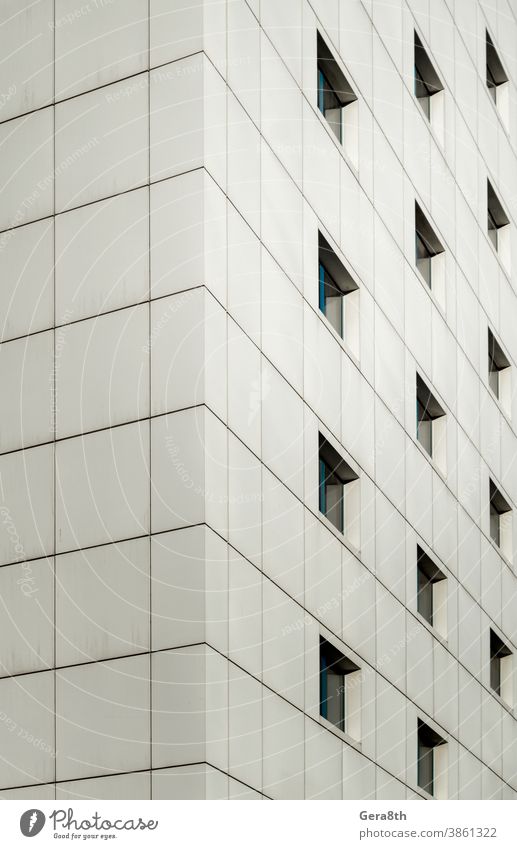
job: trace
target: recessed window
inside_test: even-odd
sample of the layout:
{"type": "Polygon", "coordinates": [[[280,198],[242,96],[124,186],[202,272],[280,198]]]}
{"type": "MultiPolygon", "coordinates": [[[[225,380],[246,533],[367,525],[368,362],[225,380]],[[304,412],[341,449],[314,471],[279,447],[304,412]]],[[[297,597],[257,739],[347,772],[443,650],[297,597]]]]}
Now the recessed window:
{"type": "Polygon", "coordinates": [[[359,491],[359,476],[320,433],[319,440],[319,510],[337,530],[344,534],[355,547],[359,549],[359,522],[360,514],[359,491]]]}
{"type": "Polygon", "coordinates": [[[505,71],[490,35],[486,30],[486,82],[489,93],[497,108],[502,120],[506,127],[508,127],[509,109],[509,88],[508,77],[505,71]]]}
{"type": "Polygon", "coordinates": [[[418,441],[444,474],[446,469],[446,424],[445,411],[420,376],[417,373],[416,380],[416,435],[418,441]]]}
{"type": "Polygon", "coordinates": [[[444,639],[447,634],[447,581],[446,577],[426,553],[417,545],[417,609],[419,613],[444,639]]]}
{"type": "Polygon", "coordinates": [[[319,233],[319,248],[318,252],[319,268],[319,308],[335,330],[347,344],[355,355],[359,355],[359,288],[348,271],[338,258],[323,235],[319,233]]]}
{"type": "Polygon", "coordinates": [[[445,253],[444,248],[424,214],[419,205],[415,201],[415,242],[416,266],[427,285],[433,292],[443,307],[444,304],[445,292],[445,253]]]}
{"type": "Polygon", "coordinates": [[[430,795],[439,798],[446,798],[447,792],[447,748],[446,741],[436,732],[420,719],[418,719],[417,733],[418,741],[417,784],[430,795]]]}
{"type": "Polygon", "coordinates": [[[357,110],[358,104],[357,97],[323,38],[317,33],[317,100],[318,108],[323,115],[334,135],[343,145],[345,151],[356,167],[358,163],[358,129],[357,110]]]}
{"type": "Polygon", "coordinates": [[[513,535],[513,514],[512,509],[508,502],[494,482],[490,479],[490,536],[493,541],[500,549],[502,553],[508,560],[512,561],[513,535]]]}
{"type": "Polygon", "coordinates": [[[337,648],[320,636],[320,715],[343,732],[357,740],[360,738],[360,684],[359,667],[352,661],[341,653],[337,648]]]}
{"type": "Polygon", "coordinates": [[[489,327],[488,332],[488,380],[490,388],[505,410],[508,415],[510,415],[511,409],[511,376],[510,363],[489,327]]]}
{"type": "Polygon", "coordinates": [[[489,180],[487,180],[487,228],[488,236],[494,248],[497,252],[503,264],[508,271],[510,267],[510,228],[509,219],[504,209],[489,180]]]}
{"type": "Polygon", "coordinates": [[[496,633],[490,628],[490,686],[508,705],[513,706],[513,656],[511,651],[496,633]]]}
{"type": "Polygon", "coordinates": [[[443,141],[444,119],[444,105],[443,86],[416,31],[414,37],[414,87],[415,95],[426,117],[443,141]]]}

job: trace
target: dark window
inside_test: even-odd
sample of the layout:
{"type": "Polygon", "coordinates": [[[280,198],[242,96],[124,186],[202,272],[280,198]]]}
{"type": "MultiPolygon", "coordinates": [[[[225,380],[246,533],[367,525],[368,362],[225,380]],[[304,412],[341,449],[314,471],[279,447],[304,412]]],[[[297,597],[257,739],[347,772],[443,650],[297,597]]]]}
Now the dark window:
{"type": "Polygon", "coordinates": [[[490,182],[491,181],[487,181],[487,229],[489,238],[496,250],[499,250],[500,230],[504,227],[509,224],[509,220],[490,182]]]}
{"type": "Polygon", "coordinates": [[[434,622],[435,606],[434,600],[435,596],[435,586],[437,582],[446,580],[445,576],[438,568],[427,554],[417,545],[417,609],[421,616],[433,627],[434,622]]]}
{"type": "Polygon", "coordinates": [[[320,642],[320,715],[342,731],[346,732],[346,710],[345,677],[352,672],[356,671],[360,668],[341,653],[337,648],[321,637],[320,642]]]}
{"type": "Polygon", "coordinates": [[[501,689],[502,677],[501,662],[504,657],[509,657],[512,653],[495,632],[490,628],[490,687],[501,697],[501,689]]]}
{"type": "Polygon", "coordinates": [[[417,439],[431,457],[432,455],[432,419],[428,409],[417,395],[417,439]]]}
{"type": "Polygon", "coordinates": [[[340,261],[337,256],[321,233],[319,233],[318,255],[319,259],[319,308],[339,335],[345,340],[347,335],[347,323],[350,329],[351,321],[345,321],[347,305],[347,296],[359,288],[347,270],[340,261]]]}
{"type": "Polygon", "coordinates": [[[417,782],[420,787],[432,796],[434,795],[435,773],[434,755],[436,747],[445,744],[445,740],[441,737],[419,718],[417,730],[418,741],[417,782]]]}
{"type": "Polygon", "coordinates": [[[317,38],[317,100],[318,108],[324,116],[336,138],[341,142],[343,141],[343,108],[358,99],[349,84],[330,50],[319,32],[317,38]]]}
{"type": "Polygon", "coordinates": [[[319,442],[319,511],[343,534],[346,526],[345,507],[345,485],[357,480],[358,476],[324,437],[320,433],[319,442]]]}
{"type": "Polygon", "coordinates": [[[417,373],[416,388],[416,418],[417,438],[419,442],[429,455],[433,457],[434,446],[433,433],[433,421],[445,415],[445,412],[439,403],[430,391],[420,376],[417,373]]]}
{"type": "Polygon", "coordinates": [[[319,266],[319,308],[327,318],[338,334],[343,338],[343,293],[321,260],[319,266]]]}
{"type": "Polygon", "coordinates": [[[432,288],[433,263],[433,258],[444,251],[444,249],[426,218],[419,205],[415,202],[415,243],[416,267],[429,287],[432,288]]]}
{"type": "Polygon", "coordinates": [[[318,69],[318,107],[326,119],[337,138],[341,142],[342,133],[341,110],[342,105],[337,94],[328,80],[324,72],[319,64],[318,69]]]}
{"type": "Polygon", "coordinates": [[[489,385],[496,397],[500,400],[501,394],[500,373],[510,366],[510,362],[505,355],[490,329],[488,329],[488,377],[489,385]]]}
{"type": "Polygon", "coordinates": [[[344,529],[344,505],[343,501],[344,491],[344,483],[332,468],[320,456],[320,500],[319,509],[341,533],[344,529]]]}
{"type": "Polygon", "coordinates": [[[490,480],[490,535],[494,543],[500,548],[502,544],[502,538],[501,534],[503,517],[507,514],[511,514],[511,508],[507,501],[492,480],[490,480]]]}
{"type": "Polygon", "coordinates": [[[498,88],[509,80],[498,55],[488,31],[486,31],[486,82],[489,93],[495,103],[497,104],[498,96],[498,88]]]}
{"type": "Polygon", "coordinates": [[[431,119],[431,98],[444,88],[440,81],[416,31],[414,34],[414,86],[415,94],[424,113],[429,121],[431,119]]]}

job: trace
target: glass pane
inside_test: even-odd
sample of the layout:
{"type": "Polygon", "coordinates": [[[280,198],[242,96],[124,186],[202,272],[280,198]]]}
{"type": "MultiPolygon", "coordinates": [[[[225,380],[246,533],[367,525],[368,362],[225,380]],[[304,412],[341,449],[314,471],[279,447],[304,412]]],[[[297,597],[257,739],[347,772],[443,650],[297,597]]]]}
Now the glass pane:
{"type": "Polygon", "coordinates": [[[500,659],[497,655],[491,658],[490,665],[490,685],[493,690],[499,695],[501,690],[501,666],[500,659]]]}
{"type": "Polygon", "coordinates": [[[320,288],[319,295],[319,303],[320,309],[325,315],[338,334],[343,337],[343,304],[344,294],[320,262],[320,275],[319,284],[320,288]]]}
{"type": "Polygon", "coordinates": [[[433,585],[423,570],[419,566],[418,571],[418,585],[417,608],[419,613],[432,625],[433,623],[433,585]]]}
{"type": "Polygon", "coordinates": [[[428,413],[417,398],[417,439],[430,456],[432,456],[432,420],[430,418],[428,413]]]}
{"type": "Polygon", "coordinates": [[[327,720],[344,732],[345,728],[344,703],[344,675],[328,668],[327,675],[327,720]]]}
{"type": "Polygon", "coordinates": [[[420,787],[425,790],[431,795],[433,795],[434,773],[434,760],[433,747],[427,746],[419,739],[418,746],[418,776],[417,780],[420,787]]]}
{"type": "Polygon", "coordinates": [[[324,460],[320,459],[319,500],[319,509],[338,530],[342,533],[344,528],[343,516],[344,512],[343,508],[344,486],[340,479],[333,473],[324,460]]]}
{"type": "Polygon", "coordinates": [[[319,508],[320,512],[326,515],[327,506],[326,501],[326,488],[327,470],[326,465],[323,460],[320,459],[319,464],[319,508]]]}
{"type": "Polygon", "coordinates": [[[320,69],[318,69],[318,108],[324,115],[325,103],[325,77],[320,69]]]}
{"type": "Polygon", "coordinates": [[[325,117],[336,137],[341,141],[342,107],[340,100],[320,67],[318,70],[318,107],[325,117]]]}
{"type": "Polygon", "coordinates": [[[325,273],[326,275],[325,268],[321,262],[319,265],[319,308],[325,315],[325,273]]]}
{"type": "Polygon", "coordinates": [[[328,698],[327,687],[327,664],[326,655],[320,646],[320,714],[323,718],[327,718],[327,702],[328,698]]]}

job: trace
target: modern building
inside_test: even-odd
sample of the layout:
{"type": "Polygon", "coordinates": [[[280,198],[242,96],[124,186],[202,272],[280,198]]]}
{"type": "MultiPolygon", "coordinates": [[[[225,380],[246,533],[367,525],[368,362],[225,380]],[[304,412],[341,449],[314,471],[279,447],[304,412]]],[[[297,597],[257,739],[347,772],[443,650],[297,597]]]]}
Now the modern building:
{"type": "Polygon", "coordinates": [[[516,653],[517,649],[517,332],[517,0],[69,0],[2,0],[0,21],[0,798],[517,799],[516,653]]]}

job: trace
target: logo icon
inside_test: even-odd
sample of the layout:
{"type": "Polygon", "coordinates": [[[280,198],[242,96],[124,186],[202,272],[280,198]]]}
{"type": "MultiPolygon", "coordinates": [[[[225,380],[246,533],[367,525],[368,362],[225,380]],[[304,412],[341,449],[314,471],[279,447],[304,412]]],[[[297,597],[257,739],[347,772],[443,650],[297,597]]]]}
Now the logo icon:
{"type": "Polygon", "coordinates": [[[42,829],[45,823],[45,815],[40,809],[29,809],[23,813],[20,819],[20,829],[23,835],[27,837],[32,837],[37,835],[42,829]]]}

